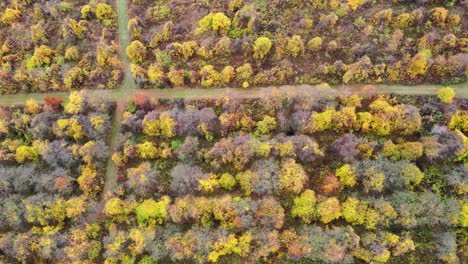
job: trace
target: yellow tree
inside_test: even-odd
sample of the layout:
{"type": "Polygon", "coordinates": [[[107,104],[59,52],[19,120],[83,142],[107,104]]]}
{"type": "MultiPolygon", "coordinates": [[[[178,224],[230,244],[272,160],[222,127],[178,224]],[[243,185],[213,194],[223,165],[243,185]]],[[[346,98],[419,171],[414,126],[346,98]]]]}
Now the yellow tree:
{"type": "Polygon", "coordinates": [[[155,119],[149,119],[145,117],[145,118],[142,123],[143,127],[143,131],[145,135],[157,137],[168,138],[172,137],[176,134],[174,132],[175,122],[169,115],[169,114],[170,113],[164,112],[159,115],[159,118],[155,119]]]}
{"type": "Polygon", "coordinates": [[[330,197],[324,201],[319,203],[317,207],[317,211],[319,215],[322,222],[326,224],[334,220],[339,218],[341,215],[341,206],[338,199],[335,197],[330,197]]]}
{"type": "Polygon", "coordinates": [[[282,167],[279,174],[279,184],[280,190],[286,193],[296,193],[296,194],[301,192],[308,178],[306,173],[301,165],[296,163],[295,159],[288,159],[282,163],[282,167]]]}

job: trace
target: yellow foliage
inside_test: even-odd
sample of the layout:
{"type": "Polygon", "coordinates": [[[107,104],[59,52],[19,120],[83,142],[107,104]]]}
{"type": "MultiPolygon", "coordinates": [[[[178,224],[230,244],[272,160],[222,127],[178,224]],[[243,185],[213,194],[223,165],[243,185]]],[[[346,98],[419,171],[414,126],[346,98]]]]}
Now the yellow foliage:
{"type": "Polygon", "coordinates": [[[455,91],[450,87],[446,87],[439,89],[438,94],[437,94],[439,99],[444,103],[448,104],[452,103],[453,99],[455,96],[455,91]]]}
{"type": "Polygon", "coordinates": [[[16,149],[15,158],[17,162],[22,163],[26,160],[31,160],[35,161],[38,159],[39,155],[38,151],[35,147],[31,146],[23,146],[25,145],[21,146],[16,149]]]}
{"type": "Polygon", "coordinates": [[[341,206],[338,199],[335,197],[332,197],[328,198],[324,201],[319,203],[317,209],[317,211],[320,216],[320,220],[324,223],[326,224],[334,220],[339,218],[341,215],[341,206]]]}
{"type": "Polygon", "coordinates": [[[220,184],[218,179],[216,175],[212,174],[208,179],[204,180],[202,179],[198,180],[199,184],[199,190],[202,190],[206,192],[207,193],[211,193],[215,191],[218,187],[220,184]]]}
{"type": "Polygon", "coordinates": [[[40,112],[42,108],[40,104],[35,100],[33,99],[28,99],[26,103],[26,109],[25,107],[26,112],[30,113],[31,114],[36,114],[40,112]]]}
{"type": "Polygon", "coordinates": [[[420,52],[414,56],[410,61],[407,70],[407,72],[410,78],[414,79],[418,76],[424,76],[426,73],[428,69],[428,65],[429,55],[425,52],[420,52]]]}
{"type": "Polygon", "coordinates": [[[347,186],[351,187],[355,186],[356,182],[356,175],[354,167],[348,164],[346,164],[336,170],[336,175],[339,179],[342,186],[342,187],[347,186]]]}
{"type": "Polygon", "coordinates": [[[161,113],[158,119],[150,120],[146,118],[142,121],[144,135],[145,134],[151,136],[157,137],[168,138],[172,137],[175,135],[174,130],[175,122],[169,115],[169,113],[165,112],[161,113]]]}
{"type": "Polygon", "coordinates": [[[279,173],[279,186],[281,190],[286,193],[296,193],[296,194],[301,192],[308,178],[302,166],[296,163],[295,159],[287,159],[282,163],[282,167],[279,173]]]}
{"type": "Polygon", "coordinates": [[[362,5],[366,3],[367,3],[368,0],[347,0],[348,5],[353,9],[351,10],[356,10],[362,5]]]}
{"type": "Polygon", "coordinates": [[[66,113],[73,114],[78,114],[82,109],[84,105],[84,101],[83,94],[82,92],[74,91],[72,93],[71,91],[69,98],[69,102],[66,104],[64,109],[66,113]]]}
{"type": "Polygon", "coordinates": [[[81,190],[88,196],[94,198],[92,197],[96,197],[98,193],[101,189],[100,183],[98,181],[98,176],[96,168],[93,167],[95,166],[90,165],[86,165],[81,167],[81,175],[78,177],[77,181],[81,190]]]}
{"type": "Polygon", "coordinates": [[[16,22],[20,19],[21,15],[21,11],[16,9],[6,8],[3,14],[1,14],[0,18],[0,22],[3,24],[10,25],[16,22]]]}

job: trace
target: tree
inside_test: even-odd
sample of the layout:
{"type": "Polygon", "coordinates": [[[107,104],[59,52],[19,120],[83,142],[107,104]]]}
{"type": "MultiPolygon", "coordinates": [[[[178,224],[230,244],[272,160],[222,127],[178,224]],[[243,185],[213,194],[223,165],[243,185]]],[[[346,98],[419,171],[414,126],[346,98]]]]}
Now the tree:
{"type": "Polygon", "coordinates": [[[85,100],[83,92],[73,91],[72,93],[71,91],[69,98],[69,102],[66,104],[64,109],[66,113],[73,114],[77,114],[83,111],[85,109],[83,109],[85,105],[85,100]]]}
{"type": "Polygon", "coordinates": [[[134,39],[126,49],[126,53],[128,57],[131,61],[133,63],[142,63],[146,57],[146,55],[147,51],[145,46],[139,41],[134,39]]]}
{"type": "Polygon", "coordinates": [[[143,131],[146,135],[155,137],[168,138],[175,136],[174,132],[175,122],[170,116],[168,112],[161,113],[153,111],[147,114],[143,120],[142,124],[143,126],[143,131]]]}
{"type": "Polygon", "coordinates": [[[167,76],[172,84],[175,86],[181,86],[184,84],[185,74],[183,70],[181,70],[171,69],[168,74],[167,76]]]}
{"type": "Polygon", "coordinates": [[[468,111],[464,110],[457,110],[451,117],[449,124],[450,125],[448,125],[451,130],[459,130],[463,132],[468,132],[468,111]]]}
{"type": "Polygon", "coordinates": [[[128,215],[133,211],[134,205],[126,201],[122,200],[117,197],[115,197],[108,200],[107,201],[105,205],[104,210],[105,215],[111,217],[115,220],[121,222],[127,220],[128,215]]]}
{"type": "Polygon", "coordinates": [[[98,173],[96,169],[93,165],[86,165],[81,167],[81,174],[78,178],[77,181],[79,185],[80,189],[84,193],[88,196],[92,198],[96,197],[98,193],[101,189],[101,186],[98,177],[98,173]]]}
{"type": "Polygon", "coordinates": [[[366,218],[367,204],[364,202],[352,197],[348,197],[346,201],[342,204],[342,215],[347,222],[352,224],[355,225],[362,225],[366,222],[366,218]]]}
{"type": "Polygon", "coordinates": [[[151,166],[151,163],[147,162],[143,162],[138,166],[127,170],[127,177],[128,179],[126,183],[133,191],[139,195],[144,196],[150,194],[155,190],[158,176],[157,170],[151,166]]]}
{"type": "Polygon", "coordinates": [[[310,122],[308,125],[308,127],[311,133],[317,132],[321,132],[332,128],[332,119],[336,112],[336,110],[331,108],[329,108],[323,112],[319,113],[314,112],[312,115],[310,122]]]}
{"type": "Polygon", "coordinates": [[[306,173],[301,165],[296,163],[295,159],[286,159],[281,165],[281,169],[279,175],[279,187],[281,191],[287,194],[292,193],[297,194],[301,192],[308,178],[306,173]]]}
{"type": "Polygon", "coordinates": [[[76,46],[72,46],[67,49],[65,53],[65,58],[68,60],[77,61],[79,59],[80,55],[80,53],[77,47],[76,46]]]}
{"type": "Polygon", "coordinates": [[[79,67],[73,67],[65,73],[64,80],[65,87],[69,89],[79,87],[82,83],[85,77],[85,75],[83,69],[79,67]]]}
{"type": "Polygon", "coordinates": [[[366,3],[367,3],[368,0],[347,0],[348,5],[350,6],[353,11],[356,10],[361,6],[366,3]]]}
{"type": "Polygon", "coordinates": [[[37,149],[33,146],[23,146],[25,145],[21,146],[16,149],[15,158],[17,162],[22,163],[26,160],[31,160],[35,161],[38,159],[39,155],[39,153],[37,149]]]}
{"type": "Polygon", "coordinates": [[[459,263],[459,259],[457,255],[457,241],[456,237],[453,233],[449,232],[445,232],[441,234],[439,234],[435,237],[437,237],[436,251],[435,253],[436,257],[444,263],[459,263]]]}
{"type": "MultiPolygon", "coordinates": [[[[244,82],[248,82],[252,76],[253,75],[253,71],[251,66],[249,63],[245,63],[245,64],[240,66],[236,68],[236,77],[239,81],[244,82]]],[[[246,88],[245,86],[244,88],[246,88]]]]}
{"type": "Polygon", "coordinates": [[[266,116],[261,121],[257,122],[256,127],[255,135],[259,136],[262,135],[266,135],[268,134],[276,128],[277,123],[275,118],[274,117],[266,116]]]}
{"type": "Polygon", "coordinates": [[[322,48],[323,42],[322,38],[318,37],[313,37],[315,38],[310,39],[307,44],[307,48],[312,52],[316,52],[320,50],[322,48]]]}
{"type": "Polygon", "coordinates": [[[212,18],[212,29],[215,31],[217,31],[223,34],[223,35],[226,34],[229,29],[231,25],[231,21],[224,13],[220,12],[216,13],[215,13],[212,18]]]}
{"type": "Polygon", "coordinates": [[[186,60],[190,59],[195,53],[195,52],[198,48],[198,45],[196,41],[190,41],[186,42],[180,43],[177,42],[172,44],[176,50],[178,54],[179,54],[186,60]]]}
{"type": "Polygon", "coordinates": [[[149,67],[147,72],[149,81],[152,83],[157,85],[158,86],[162,85],[164,82],[165,73],[164,72],[162,66],[161,66],[158,64],[151,64],[149,67]]]}
{"type": "Polygon", "coordinates": [[[389,158],[393,160],[406,160],[413,161],[419,159],[423,154],[423,144],[419,142],[404,142],[400,144],[395,144],[390,140],[384,144],[384,147],[382,153],[383,157],[389,158]]]}
{"type": "Polygon", "coordinates": [[[339,218],[341,215],[341,207],[339,201],[336,197],[330,197],[325,200],[325,201],[318,203],[317,210],[318,215],[320,216],[320,220],[324,223],[326,224],[334,220],[339,218]]]}
{"type": "Polygon", "coordinates": [[[270,39],[266,37],[260,37],[255,41],[254,46],[254,58],[257,59],[262,59],[267,55],[270,50],[272,46],[272,43],[270,39]]]}
{"type": "Polygon", "coordinates": [[[339,183],[338,178],[334,175],[328,175],[324,177],[321,189],[325,194],[329,194],[339,189],[339,183]]]}
{"type": "Polygon", "coordinates": [[[196,166],[192,166],[185,164],[178,164],[171,170],[170,175],[172,180],[170,187],[171,191],[179,195],[183,195],[188,194],[195,192],[198,188],[199,180],[208,178],[208,175],[203,172],[200,167],[196,166]]]}
{"type": "Polygon", "coordinates": [[[102,21],[104,21],[106,25],[110,25],[112,22],[112,20],[116,15],[111,5],[103,3],[98,3],[96,6],[96,17],[102,21]]]}
{"type": "Polygon", "coordinates": [[[301,218],[305,223],[310,224],[312,220],[316,217],[317,214],[316,209],[316,203],[315,192],[312,190],[305,190],[301,195],[295,198],[294,199],[294,204],[291,210],[291,216],[301,218]]]}
{"type": "Polygon", "coordinates": [[[273,227],[277,229],[281,229],[284,223],[284,219],[285,215],[284,210],[280,203],[272,197],[268,197],[258,201],[258,206],[255,215],[260,224],[260,225],[268,227],[273,227]]]}
{"type": "Polygon", "coordinates": [[[247,171],[238,173],[236,176],[236,180],[239,184],[241,188],[244,192],[246,196],[250,196],[253,190],[253,183],[256,177],[256,175],[249,170],[247,171]]]}
{"type": "Polygon", "coordinates": [[[250,142],[251,140],[249,136],[237,136],[233,138],[224,138],[219,141],[206,153],[206,157],[210,160],[210,164],[216,169],[218,169],[222,166],[232,166],[235,170],[242,171],[250,162],[253,155],[253,151],[250,142]]]}
{"type": "Polygon", "coordinates": [[[304,53],[304,44],[300,35],[295,35],[290,38],[289,38],[288,42],[286,46],[286,49],[290,55],[294,58],[298,57],[300,54],[304,53]]]}
{"type": "Polygon", "coordinates": [[[450,87],[445,87],[440,89],[439,89],[438,93],[438,97],[441,101],[442,102],[447,104],[451,104],[455,95],[455,91],[450,87]]]}
{"type": "Polygon", "coordinates": [[[346,164],[336,170],[336,176],[339,178],[341,186],[344,187],[346,186],[353,187],[356,185],[356,175],[354,167],[353,168],[350,164],[346,164]]]}
{"type": "Polygon", "coordinates": [[[168,196],[164,196],[157,202],[152,199],[145,200],[139,205],[135,209],[135,211],[139,225],[147,227],[148,226],[153,227],[157,224],[162,224],[167,217],[168,219],[168,206],[171,201],[168,196]]]}
{"type": "Polygon", "coordinates": [[[406,70],[410,78],[413,79],[417,77],[418,76],[423,76],[426,74],[429,67],[429,63],[430,55],[426,52],[418,52],[410,61],[407,70],[406,70]]]}
{"type": "Polygon", "coordinates": [[[220,178],[219,181],[219,185],[223,188],[227,190],[231,190],[235,187],[237,183],[236,180],[231,174],[227,173],[223,173],[220,178]]]}
{"type": "Polygon", "coordinates": [[[34,54],[31,58],[31,67],[36,68],[40,67],[44,65],[49,65],[51,62],[52,56],[54,52],[51,48],[45,45],[41,45],[41,46],[36,48],[34,52],[34,54]]]}
{"type": "Polygon", "coordinates": [[[62,98],[54,97],[46,97],[44,100],[45,105],[51,109],[52,110],[56,112],[57,112],[60,110],[63,100],[62,98]]]}
{"type": "MultiPolygon", "coordinates": [[[[360,158],[363,154],[361,150],[363,149],[365,144],[363,139],[358,138],[353,134],[345,134],[334,142],[331,146],[331,149],[335,152],[346,162],[351,162],[356,160],[360,158]]],[[[372,152],[372,145],[369,144],[370,152],[372,152]]]]}
{"type": "Polygon", "coordinates": [[[221,238],[221,239],[214,243],[212,247],[212,251],[208,255],[208,260],[214,263],[216,263],[221,256],[228,255],[234,253],[241,256],[247,256],[250,249],[250,245],[252,238],[250,233],[246,233],[237,238],[236,238],[234,234],[230,234],[229,236],[221,238]]]}
{"type": "Polygon", "coordinates": [[[26,101],[26,106],[25,111],[31,114],[37,115],[42,109],[41,105],[35,100],[34,99],[30,99],[26,101]]]}
{"type": "Polygon", "coordinates": [[[21,17],[21,11],[17,9],[6,8],[3,14],[1,14],[0,18],[0,22],[3,24],[10,25],[18,21],[21,17]]]}

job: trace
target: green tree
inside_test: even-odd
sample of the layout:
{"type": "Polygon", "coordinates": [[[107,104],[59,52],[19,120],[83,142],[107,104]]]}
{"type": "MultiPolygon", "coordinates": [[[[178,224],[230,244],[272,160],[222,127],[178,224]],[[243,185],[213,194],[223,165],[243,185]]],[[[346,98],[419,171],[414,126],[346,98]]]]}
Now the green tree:
{"type": "Polygon", "coordinates": [[[139,225],[142,226],[149,226],[153,227],[157,224],[163,224],[164,220],[168,218],[168,207],[171,201],[168,196],[164,196],[157,202],[152,199],[148,199],[144,201],[136,207],[135,211],[139,225]]]}
{"type": "Polygon", "coordinates": [[[231,174],[227,173],[223,173],[220,178],[219,181],[219,185],[223,188],[227,190],[231,190],[235,187],[237,183],[236,180],[231,174]]]}
{"type": "Polygon", "coordinates": [[[343,187],[348,186],[353,188],[356,184],[356,175],[354,167],[353,168],[350,164],[346,164],[336,170],[336,175],[339,179],[340,181],[340,185],[343,187]]]}
{"type": "Polygon", "coordinates": [[[312,220],[316,217],[316,201],[315,192],[312,190],[305,190],[301,195],[295,198],[294,199],[294,204],[291,210],[291,216],[301,218],[305,223],[310,224],[312,220]]]}
{"type": "Polygon", "coordinates": [[[266,116],[261,121],[257,122],[256,126],[255,135],[259,136],[262,135],[266,135],[276,129],[277,123],[275,118],[274,117],[266,116]]]}

